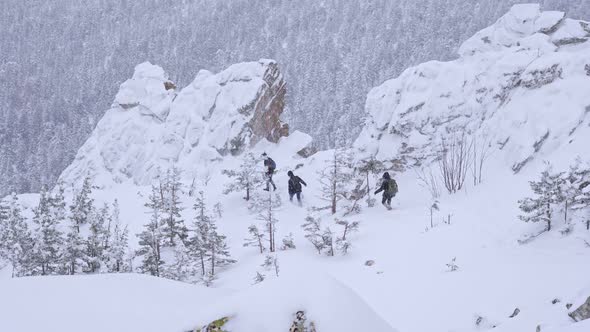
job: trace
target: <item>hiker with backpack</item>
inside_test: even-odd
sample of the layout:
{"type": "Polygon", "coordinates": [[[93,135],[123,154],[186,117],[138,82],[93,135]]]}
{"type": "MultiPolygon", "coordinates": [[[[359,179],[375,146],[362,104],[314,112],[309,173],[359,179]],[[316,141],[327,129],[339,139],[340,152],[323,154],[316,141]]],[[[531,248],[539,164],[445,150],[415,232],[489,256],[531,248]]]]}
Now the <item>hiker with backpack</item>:
{"type": "Polygon", "coordinates": [[[288,191],[291,203],[293,200],[293,198],[296,194],[299,205],[301,205],[301,196],[302,188],[301,184],[307,186],[306,182],[304,181],[299,177],[295,175],[292,171],[288,171],[289,180],[288,183],[288,191]]]}
{"type": "Polygon", "coordinates": [[[263,153],[262,155],[264,159],[264,165],[266,168],[265,176],[266,178],[266,186],[265,191],[269,191],[270,189],[270,185],[271,183],[274,189],[272,190],[276,190],[276,186],[272,178],[276,168],[276,164],[273,159],[269,157],[266,153],[263,153]]]}
{"type": "Polygon", "coordinates": [[[391,205],[391,201],[398,191],[398,187],[396,181],[390,177],[389,173],[385,172],[383,175],[383,180],[380,188],[373,193],[376,195],[383,190],[382,203],[388,210],[392,209],[391,205]]]}

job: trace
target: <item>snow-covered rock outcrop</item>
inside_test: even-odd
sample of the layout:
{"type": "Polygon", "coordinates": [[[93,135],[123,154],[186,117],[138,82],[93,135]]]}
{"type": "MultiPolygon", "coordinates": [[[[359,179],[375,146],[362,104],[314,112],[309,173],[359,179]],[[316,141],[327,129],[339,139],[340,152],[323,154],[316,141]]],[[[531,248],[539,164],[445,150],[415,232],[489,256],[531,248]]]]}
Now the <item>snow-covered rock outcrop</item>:
{"type": "Polygon", "coordinates": [[[272,60],[234,64],[217,75],[202,69],[191,84],[180,91],[176,91],[174,84],[169,81],[163,69],[147,62],[136,66],[133,77],[122,84],[111,108],[100,121],[91,136],[79,150],[75,160],[62,174],[61,179],[69,183],[79,182],[83,177],[90,176],[99,184],[124,182],[130,180],[137,184],[148,184],[159,172],[174,164],[184,171],[194,170],[224,156],[237,154],[261,141],[278,142],[280,138],[288,135],[288,126],[280,121],[280,116],[283,111],[286,86],[277,64],[272,60]]]}
{"type": "Polygon", "coordinates": [[[466,133],[472,137],[490,136],[493,149],[503,150],[503,162],[517,172],[539,154],[549,154],[574,140],[582,140],[588,137],[590,112],[590,41],[590,28],[587,22],[568,19],[563,12],[542,12],[537,4],[524,4],[515,6],[494,24],[467,40],[459,49],[459,59],[448,62],[431,61],[406,70],[398,78],[390,80],[371,90],[366,101],[367,118],[365,126],[354,146],[365,155],[375,155],[381,159],[394,159],[406,165],[419,164],[432,158],[442,138],[449,135],[466,133]]]}

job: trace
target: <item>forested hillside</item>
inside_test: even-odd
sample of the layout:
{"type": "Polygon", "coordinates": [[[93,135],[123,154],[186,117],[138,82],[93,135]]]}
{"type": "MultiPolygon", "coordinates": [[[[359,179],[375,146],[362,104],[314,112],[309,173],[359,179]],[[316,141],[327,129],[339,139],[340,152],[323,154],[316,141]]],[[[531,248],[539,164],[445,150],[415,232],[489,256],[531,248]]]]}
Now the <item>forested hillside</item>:
{"type": "MultiPolygon", "coordinates": [[[[406,67],[431,59],[447,60],[454,57],[459,43],[500,17],[516,0],[472,0],[324,1],[310,0],[288,1],[262,0],[254,2],[245,0],[143,1],[97,0],[90,1],[62,0],[51,1],[29,0],[3,0],[0,4],[0,156],[0,193],[37,191],[42,184],[52,184],[63,169],[67,166],[109,105],[121,82],[131,75],[136,64],[148,60],[167,69],[171,78],[181,86],[187,85],[201,68],[218,71],[233,63],[268,58],[277,59],[288,85],[287,108],[284,119],[292,128],[313,134],[315,143],[320,147],[334,146],[337,137],[344,137],[348,143],[358,135],[364,115],[363,106],[369,89],[398,74],[406,67]]],[[[565,10],[574,18],[590,17],[590,7],[580,0],[540,0],[545,9],[565,10]]]]}

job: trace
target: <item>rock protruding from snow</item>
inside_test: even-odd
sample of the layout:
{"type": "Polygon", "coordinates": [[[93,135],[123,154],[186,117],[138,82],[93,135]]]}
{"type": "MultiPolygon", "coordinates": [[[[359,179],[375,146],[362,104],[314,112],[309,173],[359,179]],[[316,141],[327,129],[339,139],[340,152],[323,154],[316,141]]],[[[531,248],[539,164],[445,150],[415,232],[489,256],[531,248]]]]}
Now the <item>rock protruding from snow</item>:
{"type": "Polygon", "coordinates": [[[588,297],[588,298],[585,303],[584,303],[579,307],[575,310],[569,314],[575,321],[581,321],[583,320],[590,319],[590,297],[588,297]]]}
{"type": "Polygon", "coordinates": [[[590,35],[587,22],[569,19],[565,18],[565,13],[556,11],[541,12],[539,4],[522,4],[513,6],[509,12],[498,20],[495,24],[479,32],[462,44],[459,51],[460,56],[467,56],[482,52],[501,51],[506,48],[510,48],[514,47],[519,48],[523,47],[522,40],[537,34],[541,34],[548,35],[551,42],[557,46],[573,43],[583,42],[587,40],[590,35]]]}
{"type": "Polygon", "coordinates": [[[190,85],[178,92],[162,68],[146,62],[137,66],[132,78],[122,84],[112,106],[98,124],[91,136],[78,152],[75,161],[63,172],[61,179],[69,183],[74,183],[87,176],[94,178],[98,184],[119,183],[131,180],[137,184],[148,184],[161,171],[175,164],[183,170],[190,170],[229,155],[236,155],[261,141],[278,142],[280,138],[289,135],[289,127],[281,122],[280,117],[284,107],[286,85],[276,62],[272,60],[236,64],[217,74],[201,70],[190,85]]]}
{"type": "Polygon", "coordinates": [[[586,42],[588,35],[588,23],[569,19],[559,12],[541,12],[538,5],[516,5],[493,25],[479,32],[463,44],[459,50],[460,58],[449,62],[428,62],[406,70],[397,78],[387,81],[369,92],[366,103],[367,116],[364,128],[355,143],[360,155],[372,156],[406,166],[421,165],[435,159],[442,149],[442,139],[452,140],[454,136],[468,140],[468,144],[485,144],[493,151],[501,150],[503,160],[517,173],[537,156],[547,154],[562,148],[578,138],[581,142],[588,133],[590,95],[587,88],[590,84],[590,78],[586,72],[590,62],[590,42],[586,42]]]}

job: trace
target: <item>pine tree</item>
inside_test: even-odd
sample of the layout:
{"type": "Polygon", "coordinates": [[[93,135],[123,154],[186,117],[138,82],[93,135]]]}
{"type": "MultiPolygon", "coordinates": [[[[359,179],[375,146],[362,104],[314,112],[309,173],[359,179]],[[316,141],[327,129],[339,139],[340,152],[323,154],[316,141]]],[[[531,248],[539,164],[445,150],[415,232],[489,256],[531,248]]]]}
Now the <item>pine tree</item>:
{"type": "Polygon", "coordinates": [[[128,252],[128,229],[127,225],[123,226],[120,221],[120,215],[118,202],[116,199],[113,205],[112,222],[112,233],[110,230],[107,244],[105,246],[106,254],[105,252],[109,272],[125,272],[129,270],[129,267],[127,266],[125,257],[128,252]]]}
{"type": "Polygon", "coordinates": [[[322,231],[321,237],[324,243],[324,247],[326,248],[326,254],[329,256],[333,256],[335,255],[334,244],[334,234],[330,228],[326,227],[323,232],[322,231]]]}
{"type": "Polygon", "coordinates": [[[165,239],[165,245],[173,247],[179,241],[185,241],[188,237],[188,230],[181,215],[183,208],[180,201],[180,196],[182,193],[182,184],[180,181],[180,172],[178,168],[173,167],[172,170],[168,170],[164,184],[160,186],[163,211],[163,222],[162,233],[165,239]]]}
{"type": "Polygon", "coordinates": [[[79,234],[81,224],[82,225],[88,223],[90,217],[94,211],[94,201],[91,197],[92,191],[91,179],[87,176],[84,180],[82,188],[79,193],[75,194],[72,205],[70,207],[72,218],[75,222],[75,226],[79,234]]]}
{"type": "Polygon", "coordinates": [[[218,233],[216,225],[212,217],[208,215],[203,192],[198,193],[194,207],[196,214],[194,226],[195,226],[194,236],[190,238],[191,253],[196,259],[200,268],[201,275],[206,284],[209,285],[215,277],[217,267],[221,267],[235,262],[230,256],[228,248],[225,239],[226,237],[218,233]]]}
{"type": "Polygon", "coordinates": [[[282,241],[283,245],[281,246],[281,250],[297,249],[293,238],[293,233],[289,233],[282,241]]]}
{"type": "Polygon", "coordinates": [[[66,203],[64,195],[65,190],[63,182],[59,181],[54,189],[54,194],[51,201],[51,205],[53,210],[53,216],[57,224],[61,224],[63,222],[67,219],[66,203]]]}
{"type": "Polygon", "coordinates": [[[8,252],[9,248],[7,246],[8,226],[9,206],[3,201],[5,200],[0,199],[0,261],[7,259],[8,252]]]}
{"type": "Polygon", "coordinates": [[[194,223],[194,235],[189,239],[190,245],[191,253],[195,258],[200,266],[201,276],[205,276],[207,271],[206,268],[207,252],[211,220],[206,211],[206,207],[202,190],[196,197],[196,201],[192,208],[196,211],[194,223]]]}
{"type": "Polygon", "coordinates": [[[151,210],[151,217],[149,222],[144,225],[145,230],[138,235],[140,248],[137,251],[137,256],[142,257],[142,264],[139,269],[144,273],[149,273],[155,276],[160,276],[161,269],[164,263],[161,256],[161,251],[163,244],[163,238],[161,230],[161,213],[162,209],[160,191],[157,187],[152,186],[152,191],[149,197],[149,201],[144,205],[151,210]]]}
{"type": "Polygon", "coordinates": [[[254,246],[258,247],[259,250],[261,254],[263,253],[266,248],[264,246],[264,237],[265,237],[264,233],[260,231],[256,225],[252,225],[248,227],[248,233],[250,234],[250,238],[245,239],[245,243],[242,245],[245,247],[254,246]]]}
{"type": "Polygon", "coordinates": [[[214,222],[211,225],[209,237],[209,255],[210,271],[211,275],[216,275],[216,268],[223,267],[236,262],[236,260],[232,259],[229,252],[229,248],[226,242],[226,236],[219,234],[216,226],[214,222]]]}
{"type": "Polygon", "coordinates": [[[368,159],[364,159],[360,161],[357,166],[359,172],[365,174],[366,178],[366,188],[365,186],[367,197],[367,206],[370,207],[374,206],[375,199],[371,199],[371,192],[370,177],[382,172],[385,168],[384,164],[372,156],[368,159]]]}
{"type": "Polygon", "coordinates": [[[173,248],[173,256],[172,263],[165,265],[162,269],[161,276],[171,279],[181,281],[188,281],[189,278],[195,275],[194,266],[192,258],[190,254],[190,249],[186,247],[182,241],[177,241],[177,244],[173,248]]]}
{"type": "Polygon", "coordinates": [[[222,206],[220,202],[219,202],[214,205],[214,211],[216,214],[218,218],[222,218],[223,211],[222,206]]]}
{"type": "Polygon", "coordinates": [[[307,216],[305,219],[305,223],[301,226],[304,230],[305,234],[305,238],[309,240],[313,245],[320,255],[324,249],[326,245],[323,238],[321,234],[321,219],[311,216],[307,216]]]}
{"type": "Polygon", "coordinates": [[[358,232],[359,225],[359,221],[350,222],[343,220],[336,219],[336,224],[343,227],[343,231],[342,236],[337,237],[336,241],[336,245],[339,251],[343,254],[347,254],[349,249],[351,248],[351,244],[348,238],[347,240],[347,235],[354,232],[358,232]]]}
{"type": "Polygon", "coordinates": [[[549,167],[541,173],[541,179],[538,181],[529,181],[530,185],[533,192],[536,196],[532,198],[528,197],[520,201],[520,209],[525,213],[518,218],[526,222],[542,222],[546,223],[546,230],[550,231],[552,227],[553,205],[563,200],[561,188],[563,181],[563,173],[551,173],[549,167]]]}
{"type": "Polygon", "coordinates": [[[85,255],[85,259],[87,266],[87,272],[93,273],[100,272],[101,267],[106,259],[104,255],[105,249],[105,243],[108,233],[105,224],[110,218],[110,213],[107,203],[101,209],[92,215],[89,219],[89,233],[86,242],[85,255]]]}
{"type": "Polygon", "coordinates": [[[221,172],[234,181],[227,185],[224,193],[227,194],[237,191],[245,191],[246,196],[243,198],[248,201],[251,199],[251,191],[261,183],[261,179],[257,175],[259,171],[258,162],[252,153],[246,153],[243,157],[242,162],[238,170],[224,170],[221,172]]]}
{"type": "Polygon", "coordinates": [[[33,211],[34,213],[33,222],[35,226],[34,232],[36,266],[39,267],[41,275],[53,274],[57,272],[59,268],[60,258],[60,249],[63,244],[63,236],[59,229],[60,219],[64,212],[58,210],[64,202],[58,197],[54,200],[49,192],[47,192],[46,187],[42,187],[40,194],[40,199],[38,205],[33,211]]]}
{"type": "Polygon", "coordinates": [[[279,268],[278,258],[276,256],[268,255],[267,255],[262,265],[261,263],[261,266],[267,270],[271,270],[272,268],[275,272],[275,274],[278,278],[280,269],[279,268]]]}
{"type": "Polygon", "coordinates": [[[578,167],[575,174],[576,180],[576,185],[577,189],[576,192],[577,196],[575,197],[574,202],[572,209],[579,210],[586,210],[585,220],[583,220],[585,224],[587,230],[590,230],[590,165],[586,165],[586,167],[578,167]]]}
{"type": "Polygon", "coordinates": [[[332,214],[337,213],[337,206],[339,201],[347,198],[349,191],[348,186],[353,178],[351,171],[351,155],[341,149],[335,149],[332,157],[328,162],[325,168],[319,172],[320,181],[322,194],[321,198],[329,202],[332,214]]]}
{"type": "Polygon", "coordinates": [[[582,167],[581,160],[577,159],[574,165],[572,165],[567,173],[564,173],[563,184],[564,216],[564,221],[569,222],[568,215],[569,210],[574,211],[587,209],[590,205],[590,188],[586,188],[590,185],[590,168],[586,168],[582,167]]]}
{"type": "Polygon", "coordinates": [[[121,223],[119,222],[120,214],[120,209],[119,204],[116,198],[112,204],[112,212],[108,214],[106,223],[105,228],[105,235],[103,243],[103,248],[106,253],[111,246],[113,240],[114,228],[115,225],[121,223]]]}
{"type": "Polygon", "coordinates": [[[268,243],[268,248],[271,253],[276,251],[275,239],[276,229],[278,221],[276,217],[277,211],[281,204],[280,196],[269,192],[268,193],[255,196],[254,200],[253,200],[250,208],[258,212],[257,219],[264,222],[264,228],[268,243]]]}
{"type": "Polygon", "coordinates": [[[3,241],[3,246],[5,251],[4,255],[11,264],[13,269],[12,274],[13,277],[30,275],[34,273],[35,260],[34,255],[34,242],[24,217],[22,215],[21,208],[18,202],[18,197],[14,193],[7,207],[3,208],[5,215],[0,237],[3,241]]]}
{"type": "Polygon", "coordinates": [[[62,269],[61,273],[74,275],[78,270],[78,266],[82,265],[82,264],[85,259],[84,251],[85,253],[85,247],[84,242],[79,232],[79,226],[73,220],[71,226],[70,226],[67,234],[66,234],[64,246],[63,246],[61,255],[62,265],[62,269]]]}

